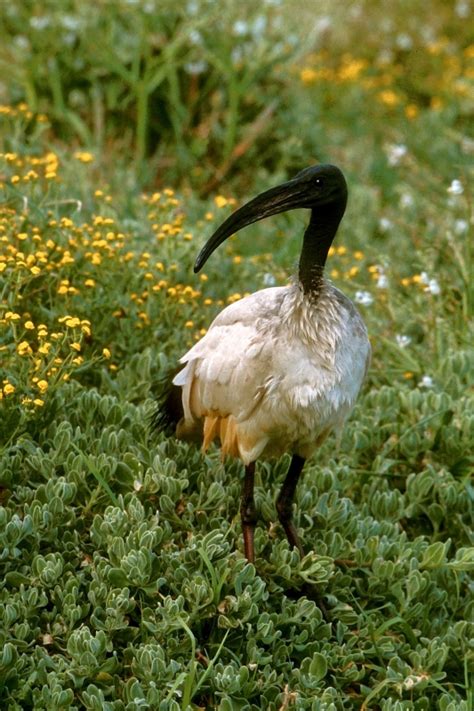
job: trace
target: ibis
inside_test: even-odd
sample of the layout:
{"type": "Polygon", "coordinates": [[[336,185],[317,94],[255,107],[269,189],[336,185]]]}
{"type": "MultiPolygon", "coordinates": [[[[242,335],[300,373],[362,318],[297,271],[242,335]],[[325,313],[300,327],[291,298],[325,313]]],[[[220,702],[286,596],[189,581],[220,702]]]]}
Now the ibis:
{"type": "Polygon", "coordinates": [[[159,417],[171,423],[178,439],[200,441],[204,451],[217,439],[224,461],[227,456],[240,458],[245,468],[240,509],[245,556],[254,563],[254,532],[258,517],[253,497],[256,460],[291,455],[289,468],[276,500],[276,510],[289,542],[303,557],[303,550],[292,516],[294,494],[305,462],[330,433],[340,431],[353,408],[369,364],[370,346],[364,322],[350,299],[323,276],[328,252],[346,208],[348,186],[341,170],[333,165],[315,165],[303,170],[290,180],[263,192],[232,213],[209,238],[196,259],[194,271],[199,272],[213,252],[229,237],[246,226],[269,216],[299,208],[310,210],[309,222],[304,234],[297,273],[290,285],[265,288],[229,305],[217,315],[205,334],[179,361],[182,367],[173,378],[171,391],[159,417]]]}

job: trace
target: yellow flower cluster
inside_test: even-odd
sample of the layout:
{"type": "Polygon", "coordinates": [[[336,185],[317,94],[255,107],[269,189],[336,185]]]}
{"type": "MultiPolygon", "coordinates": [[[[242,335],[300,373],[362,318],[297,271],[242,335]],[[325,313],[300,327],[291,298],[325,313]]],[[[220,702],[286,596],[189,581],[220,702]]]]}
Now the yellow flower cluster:
{"type": "MultiPolygon", "coordinates": [[[[420,110],[420,106],[409,99],[406,89],[407,77],[412,81],[416,93],[416,74],[412,66],[409,76],[401,64],[382,58],[370,62],[364,57],[343,54],[338,63],[334,63],[334,56],[325,51],[312,53],[305,57],[305,64],[299,70],[300,81],[305,86],[317,85],[338,86],[342,84],[356,84],[363,90],[371,94],[383,108],[389,111],[399,108],[403,109],[405,116],[410,119],[416,118],[420,110]]],[[[460,99],[472,99],[472,80],[474,76],[474,45],[470,45],[457,55],[452,52],[451,44],[446,37],[441,37],[437,40],[417,49],[415,58],[423,80],[423,102],[426,96],[430,97],[429,105],[432,110],[441,110],[450,96],[456,96],[460,99]],[[430,66],[430,71],[426,73],[425,66],[430,66]]]]}
{"type": "MultiPolygon", "coordinates": [[[[182,257],[194,235],[185,229],[185,215],[181,201],[170,188],[143,196],[136,206],[140,216],[140,229],[149,232],[137,234],[135,226],[124,229],[119,226],[114,202],[106,189],[94,188],[87,202],[95,207],[86,212],[81,201],[65,195],[63,173],[77,160],[75,171],[87,170],[94,157],[86,151],[77,151],[68,157],[50,150],[30,154],[26,151],[0,154],[0,278],[5,288],[0,287],[0,399],[14,401],[29,410],[42,407],[60,382],[79,376],[79,370],[100,359],[112,372],[119,367],[113,362],[111,345],[102,341],[112,320],[125,322],[124,329],[150,330],[150,340],[159,323],[160,311],[182,321],[184,339],[197,339],[204,333],[197,306],[215,307],[219,304],[195,285],[205,285],[208,277],[204,273],[192,284],[186,284],[182,257]],[[44,195],[48,195],[47,207],[38,209],[44,202],[44,195]]],[[[236,202],[232,199],[218,194],[214,202],[217,209],[230,209],[236,202]]],[[[0,111],[0,119],[19,120],[20,109],[10,112],[4,107],[0,111]]]]}

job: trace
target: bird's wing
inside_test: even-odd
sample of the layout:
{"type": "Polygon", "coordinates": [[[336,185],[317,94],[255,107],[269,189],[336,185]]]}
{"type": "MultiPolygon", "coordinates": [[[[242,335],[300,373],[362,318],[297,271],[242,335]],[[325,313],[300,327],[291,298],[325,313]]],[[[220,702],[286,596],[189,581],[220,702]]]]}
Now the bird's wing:
{"type": "Polygon", "coordinates": [[[174,384],[183,387],[183,404],[186,420],[199,419],[206,415],[225,417],[232,415],[237,421],[246,419],[262,398],[265,390],[265,381],[271,370],[272,355],[281,306],[287,287],[272,287],[255,293],[229,306],[220,313],[212,323],[205,336],[182,357],[180,362],[186,365],[174,379],[174,384]]]}

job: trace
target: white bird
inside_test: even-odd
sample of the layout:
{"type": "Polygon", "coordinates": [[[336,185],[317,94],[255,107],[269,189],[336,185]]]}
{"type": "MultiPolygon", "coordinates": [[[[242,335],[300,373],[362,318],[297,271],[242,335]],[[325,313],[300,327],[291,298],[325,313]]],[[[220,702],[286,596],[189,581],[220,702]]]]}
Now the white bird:
{"type": "Polygon", "coordinates": [[[292,518],[293,496],[305,461],[330,433],[340,431],[354,405],[370,361],[370,345],[363,320],[350,300],[324,278],[323,272],[328,252],[346,207],[347,188],[343,173],[332,164],[306,168],[292,180],[264,192],[231,214],[210,238],[199,254],[194,270],[199,271],[213,251],[227,238],[247,225],[271,215],[296,208],[311,209],[310,222],[304,234],[297,279],[289,286],[263,289],[228,306],[215,318],[204,337],[179,360],[183,367],[173,379],[174,391],[157,421],[173,420],[178,439],[201,439],[204,451],[214,439],[220,440],[222,454],[240,458],[245,466],[241,511],[245,555],[250,562],[254,562],[254,533],[257,517],[253,496],[256,459],[278,457],[287,452],[292,455],[290,467],[276,502],[278,516],[290,543],[304,554],[292,518]]]}

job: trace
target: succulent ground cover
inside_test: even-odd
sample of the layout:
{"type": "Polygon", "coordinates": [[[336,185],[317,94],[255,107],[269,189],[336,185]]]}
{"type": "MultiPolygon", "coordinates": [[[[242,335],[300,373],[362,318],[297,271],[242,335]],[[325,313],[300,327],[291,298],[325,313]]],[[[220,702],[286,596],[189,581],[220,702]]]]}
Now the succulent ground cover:
{"type": "Polygon", "coordinates": [[[0,115],[0,707],[11,709],[310,709],[317,711],[352,709],[469,711],[472,707],[473,444],[474,440],[472,321],[472,87],[474,50],[467,37],[465,2],[447,14],[443,2],[430,19],[404,12],[401,1],[383,19],[375,3],[360,3],[343,21],[348,32],[341,37],[339,9],[318,16],[296,3],[267,3],[244,19],[231,10],[223,33],[212,32],[213,3],[191,3],[182,14],[132,3],[110,4],[100,14],[92,3],[44,3],[44,9],[2,6],[4,37],[0,59],[15,68],[3,79],[0,115]],[[263,286],[288,283],[306,218],[297,212],[248,229],[210,260],[201,276],[191,274],[194,257],[207,236],[245,196],[276,183],[315,160],[332,160],[347,173],[351,201],[328,262],[328,277],[357,303],[367,324],[375,354],[367,382],[339,444],[329,439],[308,466],[297,496],[296,522],[307,554],[302,561],[275,524],[274,498],[289,460],[258,465],[256,499],[261,518],[256,534],[256,566],[248,565],[242,554],[238,504],[242,474],[240,465],[151,431],[149,424],[166,373],[225,305],[263,286]],[[299,14],[314,30],[309,39],[296,27],[280,24],[299,14]],[[328,620],[306,590],[314,585],[327,603],[328,620]],[[48,43],[57,42],[54,60],[33,61],[48,43]]]}

